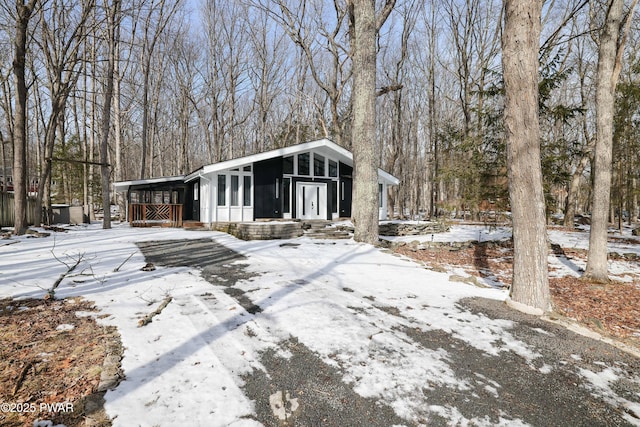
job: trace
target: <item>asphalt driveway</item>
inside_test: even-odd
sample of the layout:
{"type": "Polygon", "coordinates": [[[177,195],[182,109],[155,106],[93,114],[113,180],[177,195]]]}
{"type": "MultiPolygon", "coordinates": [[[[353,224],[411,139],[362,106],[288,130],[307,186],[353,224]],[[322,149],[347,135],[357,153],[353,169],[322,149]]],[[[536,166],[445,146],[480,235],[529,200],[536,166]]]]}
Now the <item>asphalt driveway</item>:
{"type": "MultiPolygon", "coordinates": [[[[225,325],[230,331],[243,329],[243,340],[259,340],[263,332],[279,338],[276,345],[260,350],[258,357],[261,368],[242,374],[239,381],[245,394],[255,405],[254,420],[266,425],[331,426],[451,425],[464,424],[474,425],[597,426],[640,425],[640,360],[606,343],[579,335],[560,326],[510,309],[503,303],[494,299],[466,298],[458,301],[455,310],[441,312],[450,323],[467,329],[470,316],[486,320],[488,329],[501,324],[516,344],[504,343],[506,350],[489,351],[460,337],[455,328],[440,328],[421,320],[418,310],[434,310],[427,304],[407,306],[406,300],[384,299],[369,290],[352,289],[345,283],[331,293],[324,288],[311,286],[318,278],[300,277],[298,281],[287,282],[287,292],[314,292],[342,314],[345,322],[368,322],[379,330],[368,337],[377,347],[369,356],[354,348],[353,353],[336,351],[321,355],[296,335],[295,328],[284,331],[276,330],[285,313],[275,311],[272,301],[257,296],[266,285],[255,282],[256,273],[250,269],[251,259],[209,239],[138,243],[148,262],[169,267],[189,266],[199,269],[203,278],[212,284],[212,294],[200,296],[202,304],[214,308],[212,301],[218,291],[233,299],[244,309],[238,321],[225,325]],[[436,354],[456,381],[439,381],[429,366],[425,366],[421,378],[411,378],[423,386],[368,394],[360,381],[371,370],[383,365],[386,375],[402,378],[403,370],[411,371],[414,367],[397,363],[406,352],[436,354]],[[384,397],[404,392],[409,408],[384,397]]],[[[287,320],[302,327],[312,321],[313,313],[287,320]]],[[[393,381],[395,389],[403,388],[402,379],[393,381]]],[[[342,340],[345,333],[336,329],[336,340],[342,340]]],[[[284,293],[277,283],[272,281],[269,285],[284,293]]],[[[210,322],[219,322],[213,315],[210,322]]],[[[290,253],[296,257],[295,246],[290,253]]]]}

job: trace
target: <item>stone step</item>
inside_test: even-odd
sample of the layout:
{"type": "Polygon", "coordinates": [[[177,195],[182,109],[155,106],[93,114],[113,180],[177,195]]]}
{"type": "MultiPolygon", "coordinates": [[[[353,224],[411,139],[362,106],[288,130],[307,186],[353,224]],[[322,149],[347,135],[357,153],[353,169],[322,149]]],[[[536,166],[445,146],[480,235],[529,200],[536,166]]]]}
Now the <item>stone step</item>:
{"type": "Polygon", "coordinates": [[[321,231],[318,230],[314,231],[308,231],[304,233],[305,238],[306,237],[318,239],[349,239],[351,236],[349,232],[332,229],[324,229],[321,231]]]}
{"type": "Polygon", "coordinates": [[[197,221],[184,221],[183,224],[183,228],[189,230],[202,230],[207,229],[207,228],[204,223],[197,221]]]}

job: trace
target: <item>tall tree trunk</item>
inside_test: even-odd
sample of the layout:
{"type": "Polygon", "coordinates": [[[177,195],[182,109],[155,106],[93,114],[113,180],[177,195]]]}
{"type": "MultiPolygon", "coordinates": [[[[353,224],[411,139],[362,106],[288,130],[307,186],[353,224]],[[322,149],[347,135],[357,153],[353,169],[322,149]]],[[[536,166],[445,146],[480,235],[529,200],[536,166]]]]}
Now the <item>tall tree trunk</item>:
{"type": "Polygon", "coordinates": [[[111,229],[110,212],[110,187],[109,183],[110,173],[108,154],[109,133],[111,125],[111,111],[114,83],[114,73],[117,49],[119,22],[120,0],[113,0],[109,13],[107,25],[108,39],[108,55],[106,79],[106,88],[104,96],[104,101],[101,128],[101,135],[102,137],[100,146],[102,198],[103,212],[103,229],[111,229]]]}
{"type": "MultiPolygon", "coordinates": [[[[574,227],[576,206],[578,201],[580,180],[585,169],[591,158],[595,144],[595,138],[592,138],[590,133],[586,115],[582,115],[582,131],[586,146],[581,158],[572,176],[568,191],[567,202],[563,223],[564,227],[574,227]]],[[[587,96],[585,82],[586,78],[586,74],[581,56],[578,65],[578,72],[580,84],[580,93],[581,107],[586,111],[587,96]]]]}
{"type": "MultiPolygon", "coordinates": [[[[27,169],[26,165],[27,137],[26,121],[27,113],[27,89],[25,73],[25,62],[27,46],[27,39],[28,25],[37,0],[31,0],[25,5],[23,0],[16,0],[16,31],[14,45],[13,71],[15,79],[16,93],[15,105],[13,150],[14,156],[13,171],[15,213],[14,234],[23,235],[27,227],[27,169]]],[[[38,218],[34,220],[39,223],[38,218]]]]}
{"type": "Polygon", "coordinates": [[[352,216],[355,228],[354,237],[356,241],[372,244],[378,244],[378,227],[379,223],[378,202],[378,179],[377,168],[379,157],[375,131],[376,105],[376,48],[375,44],[376,24],[374,2],[370,0],[353,0],[352,5],[352,21],[354,25],[351,40],[353,71],[353,107],[352,144],[354,164],[354,171],[352,216]]]}
{"type": "MultiPolygon", "coordinates": [[[[625,24],[623,17],[624,9],[624,0],[611,0],[608,5],[605,21],[599,37],[599,43],[596,88],[596,143],[594,151],[593,194],[591,224],[588,256],[585,277],[598,282],[608,282],[607,251],[607,237],[608,219],[610,204],[610,190],[612,175],[613,123],[613,117],[615,105],[615,90],[620,70],[625,37],[622,29],[625,24]]],[[[628,15],[629,22],[636,3],[634,0],[628,15]]]]}
{"type": "Polygon", "coordinates": [[[502,57],[505,89],[505,105],[504,116],[508,158],[509,190],[513,222],[514,259],[511,298],[516,304],[532,307],[542,312],[548,311],[551,307],[548,280],[547,240],[544,199],[540,158],[540,131],[538,111],[538,55],[541,24],[541,1],[505,0],[505,23],[502,41],[503,53],[502,57]]]}
{"type": "MultiPolygon", "coordinates": [[[[121,80],[119,63],[120,51],[118,48],[115,55],[117,60],[114,63],[114,99],[113,103],[114,111],[114,124],[115,156],[114,162],[115,181],[120,181],[124,180],[123,167],[123,159],[122,124],[121,101],[121,95],[120,84],[121,80]]],[[[119,208],[119,217],[122,222],[126,217],[126,212],[125,199],[122,194],[123,193],[116,192],[115,196],[117,204],[119,208]]]]}

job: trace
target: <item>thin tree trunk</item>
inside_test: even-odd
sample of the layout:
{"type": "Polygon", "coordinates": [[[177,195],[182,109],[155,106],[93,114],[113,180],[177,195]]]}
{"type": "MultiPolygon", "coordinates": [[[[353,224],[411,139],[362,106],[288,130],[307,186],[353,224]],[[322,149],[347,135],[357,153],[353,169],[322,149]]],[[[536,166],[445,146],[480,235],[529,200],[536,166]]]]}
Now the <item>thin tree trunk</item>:
{"type": "MultiPolygon", "coordinates": [[[[589,247],[585,277],[598,282],[608,282],[607,247],[607,234],[610,203],[610,189],[612,176],[613,118],[615,103],[615,90],[619,74],[621,59],[621,54],[624,48],[624,36],[619,39],[624,24],[623,19],[624,0],[611,0],[608,7],[604,25],[600,34],[596,86],[596,143],[594,153],[593,192],[592,211],[589,247]]],[[[633,13],[634,2],[629,14],[633,13]]]]}
{"type": "Polygon", "coordinates": [[[565,227],[574,227],[576,205],[579,193],[580,181],[583,173],[589,161],[589,155],[585,154],[580,160],[575,172],[573,173],[569,187],[567,199],[567,203],[563,223],[565,227]]]}
{"type": "MultiPolygon", "coordinates": [[[[116,60],[114,63],[114,99],[113,103],[114,111],[114,125],[115,155],[114,164],[115,180],[120,181],[124,180],[123,167],[123,152],[122,148],[123,144],[122,137],[122,121],[121,104],[120,99],[121,95],[120,84],[121,80],[119,62],[120,52],[119,48],[116,48],[116,60]]],[[[115,196],[119,211],[120,220],[123,221],[126,217],[126,211],[125,200],[121,193],[116,192],[115,196]]]]}
{"type": "Polygon", "coordinates": [[[101,173],[103,216],[103,229],[111,229],[110,212],[110,187],[109,183],[110,173],[110,168],[108,164],[108,151],[109,133],[111,125],[111,108],[113,95],[114,81],[114,73],[116,57],[118,36],[119,21],[120,0],[113,0],[110,10],[107,24],[108,40],[108,57],[106,79],[106,88],[104,96],[104,101],[101,128],[101,135],[102,137],[100,147],[101,166],[100,167],[101,173]]]}
{"type": "Polygon", "coordinates": [[[510,297],[517,305],[532,307],[542,313],[551,309],[548,281],[546,220],[540,157],[540,132],[538,110],[538,53],[541,24],[541,2],[528,2],[513,0],[505,0],[505,26],[502,40],[505,95],[505,107],[504,116],[508,158],[509,190],[513,222],[513,238],[514,248],[513,277],[510,297]]]}

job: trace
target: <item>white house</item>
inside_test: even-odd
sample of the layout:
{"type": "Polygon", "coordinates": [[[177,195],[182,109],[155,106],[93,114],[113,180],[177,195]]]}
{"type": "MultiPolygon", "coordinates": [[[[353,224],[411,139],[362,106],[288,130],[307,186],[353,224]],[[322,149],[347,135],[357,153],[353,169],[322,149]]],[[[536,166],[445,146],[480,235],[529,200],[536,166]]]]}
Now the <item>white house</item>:
{"type": "MultiPolygon", "coordinates": [[[[314,141],[242,157],[205,166],[186,176],[168,177],[115,183],[116,191],[127,191],[127,204],[167,205],[181,205],[183,219],[197,221],[207,224],[222,222],[243,222],[261,219],[322,219],[329,220],[351,216],[352,192],[353,156],[351,152],[326,139],[314,141]]],[[[387,219],[386,189],[389,185],[399,185],[399,179],[379,169],[378,173],[379,193],[379,219],[387,219]]]]}

